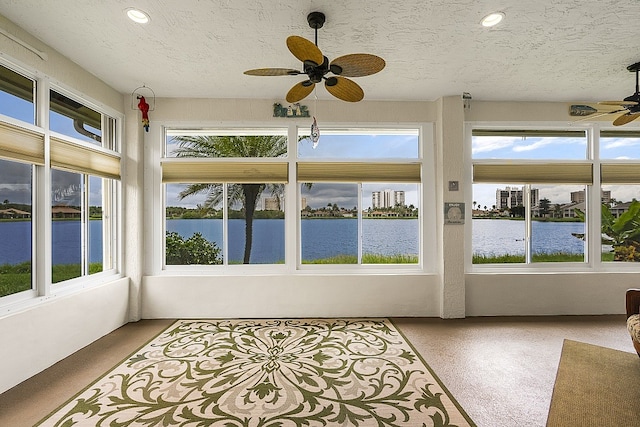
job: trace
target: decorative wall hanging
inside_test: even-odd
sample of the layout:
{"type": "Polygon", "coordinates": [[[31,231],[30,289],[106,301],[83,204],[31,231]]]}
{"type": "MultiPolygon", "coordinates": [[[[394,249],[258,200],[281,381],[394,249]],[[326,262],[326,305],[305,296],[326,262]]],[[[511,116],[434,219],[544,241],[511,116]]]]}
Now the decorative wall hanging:
{"type": "Polygon", "coordinates": [[[313,144],[312,148],[316,148],[318,144],[320,136],[320,132],[317,124],[315,116],[313,118],[313,122],[311,126],[311,130],[310,137],[313,144]]]}
{"type": "Polygon", "coordinates": [[[288,118],[297,117],[310,117],[308,107],[299,103],[295,103],[286,107],[279,103],[273,103],[273,117],[284,117],[288,118]]]}
{"type": "Polygon", "coordinates": [[[143,127],[147,133],[149,130],[149,119],[148,112],[155,110],[155,92],[150,88],[144,85],[137,88],[132,92],[131,97],[132,109],[137,109],[141,111],[143,127]]]}

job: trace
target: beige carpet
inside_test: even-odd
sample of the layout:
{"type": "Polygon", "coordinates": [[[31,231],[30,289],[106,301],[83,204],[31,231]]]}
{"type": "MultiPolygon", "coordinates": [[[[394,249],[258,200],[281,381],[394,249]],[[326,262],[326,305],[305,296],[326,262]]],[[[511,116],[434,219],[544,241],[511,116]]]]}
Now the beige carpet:
{"type": "Polygon", "coordinates": [[[322,426],[471,427],[475,425],[420,356],[388,319],[265,319],[259,320],[179,320],[111,371],[100,378],[37,425],[42,426],[115,426],[134,425],[157,426],[229,426],[281,427],[322,426]]]}
{"type": "Polygon", "coordinates": [[[565,339],[558,370],[547,423],[547,427],[604,426],[631,427],[640,425],[640,358],[635,354],[565,339]]]}

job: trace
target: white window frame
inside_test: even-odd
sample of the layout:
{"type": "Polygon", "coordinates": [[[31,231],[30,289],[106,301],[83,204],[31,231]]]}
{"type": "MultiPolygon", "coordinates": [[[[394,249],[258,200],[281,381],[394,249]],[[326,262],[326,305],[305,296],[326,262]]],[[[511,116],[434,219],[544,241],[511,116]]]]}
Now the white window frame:
{"type": "MultiPolygon", "coordinates": [[[[348,126],[344,124],[327,124],[322,126],[328,129],[394,130],[417,129],[419,146],[418,159],[410,159],[411,162],[420,162],[422,170],[422,182],[418,184],[420,193],[418,209],[420,213],[419,224],[420,241],[418,264],[398,265],[318,265],[300,264],[300,237],[299,232],[300,210],[295,208],[301,203],[296,176],[298,137],[299,129],[307,129],[294,123],[286,125],[288,132],[288,147],[287,156],[273,159],[280,162],[287,161],[289,166],[289,182],[285,186],[285,264],[256,264],[197,266],[164,266],[164,246],[166,231],[164,188],[162,183],[161,164],[165,147],[167,131],[209,132],[209,129],[222,129],[226,132],[232,130],[283,128],[283,126],[272,123],[200,123],[196,124],[166,121],[153,123],[150,129],[150,139],[155,142],[145,147],[146,170],[145,181],[154,184],[145,190],[145,204],[153,207],[149,210],[163,213],[154,218],[150,215],[145,216],[147,224],[152,224],[151,231],[145,234],[145,244],[153,249],[153,257],[146,257],[145,270],[147,274],[164,275],[187,274],[191,275],[232,274],[248,275],[257,274],[313,274],[319,271],[326,273],[331,271],[349,274],[386,274],[390,273],[399,274],[434,273],[439,267],[435,261],[438,249],[436,240],[425,235],[427,230],[431,230],[429,236],[436,236],[435,213],[425,211],[424,206],[434,206],[436,202],[434,159],[434,126],[430,123],[417,123],[348,126]],[[424,152],[430,153],[426,160],[424,152]]],[[[399,163],[405,159],[391,159],[399,163]]],[[[262,161],[268,158],[258,158],[262,161]]]]}

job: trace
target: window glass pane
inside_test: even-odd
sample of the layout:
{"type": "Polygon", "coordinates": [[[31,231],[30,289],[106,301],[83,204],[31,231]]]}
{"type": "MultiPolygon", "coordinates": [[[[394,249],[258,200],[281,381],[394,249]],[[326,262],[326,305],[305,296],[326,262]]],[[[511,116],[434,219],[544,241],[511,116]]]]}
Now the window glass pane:
{"type": "Polygon", "coordinates": [[[301,195],[301,259],[303,264],[358,264],[358,223],[357,219],[358,191],[357,184],[302,183],[300,187],[301,195]]]}
{"type": "Polygon", "coordinates": [[[165,144],[165,157],[214,157],[245,158],[268,157],[283,157],[287,155],[287,129],[266,129],[244,130],[237,129],[235,130],[168,130],[165,144]]]}
{"type": "Polygon", "coordinates": [[[394,158],[415,159],[419,158],[419,137],[418,130],[361,130],[351,131],[329,130],[321,130],[320,138],[315,144],[309,136],[310,129],[299,130],[300,140],[298,146],[298,158],[353,159],[394,158]]]}
{"type": "Polygon", "coordinates": [[[103,213],[103,179],[95,176],[89,176],[89,228],[88,232],[89,236],[88,240],[89,258],[89,274],[92,274],[103,271],[103,241],[104,227],[102,215],[103,213]]]}
{"type": "Polygon", "coordinates": [[[26,164],[0,159],[0,237],[0,289],[0,297],[31,289],[32,285],[32,176],[33,166],[26,164]]]}
{"type": "Polygon", "coordinates": [[[98,145],[102,145],[102,137],[101,124],[102,115],[98,112],[87,107],[78,102],[52,90],[50,92],[50,130],[85,141],[98,145]]]}
{"type": "Polygon", "coordinates": [[[82,244],[83,240],[82,229],[82,210],[83,178],[82,174],[53,169],[51,172],[52,232],[52,282],[55,283],[82,276],[82,244]]]}
{"type": "Polygon", "coordinates": [[[584,186],[551,185],[537,186],[532,185],[530,189],[531,201],[531,240],[532,262],[584,262],[585,246],[586,242],[585,231],[586,206],[584,186]]]}
{"type": "Polygon", "coordinates": [[[420,229],[418,217],[418,184],[383,183],[375,184],[362,184],[362,218],[362,264],[413,264],[418,263],[420,229]]]}
{"type": "Polygon", "coordinates": [[[525,233],[526,229],[524,205],[524,187],[520,185],[498,184],[473,184],[472,242],[473,264],[494,263],[524,263],[526,259],[526,250],[525,233]]]}
{"type": "Polygon", "coordinates": [[[166,216],[165,265],[200,265],[223,264],[223,223],[222,200],[222,184],[166,184],[165,189],[165,208],[166,216]]]}
{"type": "Polygon", "coordinates": [[[622,136],[618,137],[600,137],[600,159],[640,159],[640,137],[631,137],[622,136]]]}
{"type": "Polygon", "coordinates": [[[587,158],[587,141],[586,136],[555,136],[489,135],[483,136],[473,135],[472,140],[472,155],[474,159],[554,159],[558,160],[573,159],[578,160],[587,158]]]}
{"type": "Polygon", "coordinates": [[[630,185],[608,185],[602,187],[603,203],[601,225],[602,223],[602,261],[631,262],[640,262],[640,230],[638,226],[640,220],[640,184],[630,185]]]}
{"type": "Polygon", "coordinates": [[[265,264],[284,263],[284,253],[285,249],[284,240],[284,184],[228,184],[228,236],[229,264],[265,264]]]}
{"type": "Polygon", "coordinates": [[[35,86],[34,81],[0,65],[0,113],[7,116],[33,124],[35,124],[35,106],[34,102],[35,86]]]}

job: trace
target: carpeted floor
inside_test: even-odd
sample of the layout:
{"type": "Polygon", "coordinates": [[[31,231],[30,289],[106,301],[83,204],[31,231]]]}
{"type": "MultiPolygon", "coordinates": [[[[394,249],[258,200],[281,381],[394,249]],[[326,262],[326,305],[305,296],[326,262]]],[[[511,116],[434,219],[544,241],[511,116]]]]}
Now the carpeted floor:
{"type": "Polygon", "coordinates": [[[278,426],[416,426],[475,426],[427,365],[388,319],[329,319],[279,320],[179,320],[114,369],[103,376],[37,426],[77,425],[98,426],[127,425],[278,426]]]}
{"type": "Polygon", "coordinates": [[[552,427],[592,426],[597,427],[632,427],[640,425],[640,358],[635,354],[565,339],[552,397],[547,426],[552,427]]]}
{"type": "MultiPolygon", "coordinates": [[[[625,315],[604,316],[487,317],[445,320],[436,318],[393,318],[392,322],[411,343],[415,349],[428,363],[473,421],[480,427],[545,427],[564,339],[589,343],[630,353],[634,351],[626,326],[625,315]]],[[[170,319],[154,319],[130,323],[116,330],[0,395],[0,426],[19,427],[31,427],[130,355],[175,321],[170,319]]]]}

